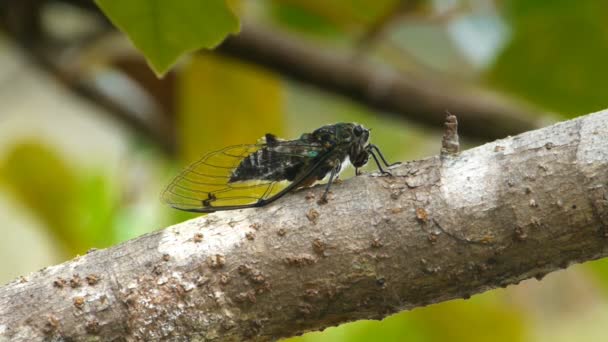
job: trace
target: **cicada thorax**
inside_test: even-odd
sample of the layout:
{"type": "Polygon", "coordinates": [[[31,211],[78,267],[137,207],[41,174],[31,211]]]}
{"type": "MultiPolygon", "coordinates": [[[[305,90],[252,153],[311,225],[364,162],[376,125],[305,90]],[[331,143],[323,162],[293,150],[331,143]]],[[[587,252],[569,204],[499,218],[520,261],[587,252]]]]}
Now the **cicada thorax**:
{"type": "Polygon", "coordinates": [[[268,181],[299,181],[297,188],[310,186],[316,181],[323,179],[333,169],[345,159],[348,153],[346,148],[335,142],[330,136],[326,135],[322,139],[311,134],[292,141],[282,141],[279,145],[271,142],[261,149],[246,156],[234,170],[230,178],[230,183],[237,182],[261,180],[268,181]]]}

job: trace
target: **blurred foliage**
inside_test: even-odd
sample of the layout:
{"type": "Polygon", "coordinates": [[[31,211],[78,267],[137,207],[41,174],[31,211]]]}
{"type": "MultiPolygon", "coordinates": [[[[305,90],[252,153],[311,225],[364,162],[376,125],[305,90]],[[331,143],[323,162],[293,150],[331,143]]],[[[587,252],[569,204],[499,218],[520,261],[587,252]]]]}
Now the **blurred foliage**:
{"type": "Polygon", "coordinates": [[[36,141],[27,141],[16,145],[4,160],[0,161],[0,175],[1,185],[6,186],[16,198],[40,218],[64,246],[69,255],[83,253],[92,246],[101,247],[107,246],[114,242],[111,234],[112,207],[117,202],[108,194],[112,187],[107,178],[100,175],[91,175],[87,177],[67,163],[59,154],[43,143],[36,141]]]}
{"type": "Polygon", "coordinates": [[[512,0],[504,2],[505,15],[511,26],[513,33],[512,39],[499,56],[489,73],[489,80],[501,89],[527,99],[570,117],[599,110],[606,107],[607,101],[605,81],[608,77],[608,69],[605,64],[608,59],[608,27],[605,23],[605,16],[608,11],[608,2],[604,0],[573,1],[567,0],[546,1],[542,0],[512,0]]]}
{"type": "Polygon", "coordinates": [[[374,1],[356,0],[335,0],[331,1],[317,0],[275,0],[271,2],[271,9],[274,19],[286,27],[306,33],[326,34],[331,33],[360,31],[374,22],[396,7],[401,2],[398,0],[378,0],[374,1]]]}
{"type": "Polygon", "coordinates": [[[590,262],[585,263],[586,268],[593,276],[597,281],[597,282],[607,294],[608,292],[608,258],[597,260],[590,262]]]}
{"type": "Polygon", "coordinates": [[[180,55],[204,48],[212,48],[219,44],[228,34],[239,32],[238,18],[234,15],[225,0],[207,0],[203,1],[195,0],[165,1],[131,0],[127,1],[115,0],[95,0],[98,5],[116,26],[126,33],[137,48],[141,50],[157,74],[162,75],[174,64],[180,55]]]}
{"type": "Polygon", "coordinates": [[[417,341],[430,342],[452,341],[453,342],[499,341],[511,342],[524,341],[526,336],[526,326],[523,313],[508,306],[495,291],[478,295],[467,301],[455,300],[393,315],[381,321],[359,321],[327,329],[322,332],[315,332],[307,334],[301,337],[284,340],[291,342],[322,342],[327,341],[337,342],[341,341],[356,342],[372,341],[395,342],[417,341]]]}
{"type": "Polygon", "coordinates": [[[254,143],[266,133],[273,133],[281,136],[284,132],[284,117],[283,82],[274,74],[265,71],[258,67],[222,57],[207,55],[194,56],[181,74],[178,87],[178,116],[177,127],[181,159],[189,163],[199,159],[203,153],[234,144],[254,143]]]}

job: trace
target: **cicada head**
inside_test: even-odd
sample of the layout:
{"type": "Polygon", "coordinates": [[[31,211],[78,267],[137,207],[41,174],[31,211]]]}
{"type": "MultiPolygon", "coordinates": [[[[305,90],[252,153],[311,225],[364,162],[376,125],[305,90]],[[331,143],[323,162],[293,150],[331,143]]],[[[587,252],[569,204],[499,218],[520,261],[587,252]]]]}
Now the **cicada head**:
{"type": "Polygon", "coordinates": [[[349,158],[354,167],[358,168],[364,166],[367,162],[369,158],[369,154],[366,147],[367,147],[369,140],[370,131],[362,126],[355,123],[352,128],[352,139],[349,151],[349,158]]]}

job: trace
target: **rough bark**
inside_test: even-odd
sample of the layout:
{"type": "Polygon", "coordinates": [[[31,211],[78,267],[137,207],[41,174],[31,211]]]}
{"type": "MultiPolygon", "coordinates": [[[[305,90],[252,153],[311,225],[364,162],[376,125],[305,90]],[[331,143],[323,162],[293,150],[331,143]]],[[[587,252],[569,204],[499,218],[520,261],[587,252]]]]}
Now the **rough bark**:
{"type": "Polygon", "coordinates": [[[214,213],[170,227],[104,250],[98,250],[65,263],[42,270],[0,287],[0,340],[29,341],[45,339],[94,340],[271,340],[358,319],[379,319],[391,313],[506,286],[581,262],[608,255],[608,110],[487,144],[461,153],[408,162],[392,169],[394,177],[371,175],[355,177],[335,186],[328,204],[319,205],[313,197],[321,195],[321,186],[291,194],[264,208],[214,213]]]}

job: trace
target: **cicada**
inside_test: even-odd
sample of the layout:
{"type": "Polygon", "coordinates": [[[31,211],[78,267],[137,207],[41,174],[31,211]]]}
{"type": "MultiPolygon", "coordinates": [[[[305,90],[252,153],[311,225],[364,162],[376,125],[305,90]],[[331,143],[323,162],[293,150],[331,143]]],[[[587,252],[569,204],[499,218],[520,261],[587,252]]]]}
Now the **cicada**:
{"type": "Polygon", "coordinates": [[[382,174],[391,175],[385,168],[390,166],[377,146],[369,143],[370,131],[357,123],[339,123],[321,127],[310,133],[302,134],[298,140],[283,140],[269,133],[257,144],[231,146],[207,154],[184,170],[168,185],[162,195],[162,200],[172,207],[184,211],[205,213],[223,210],[230,210],[264,206],[278,199],[291,191],[307,187],[329,176],[328,180],[320,200],[325,203],[332,184],[349,161],[354,167],[358,176],[360,168],[366,164],[371,156],[382,174]]]}

